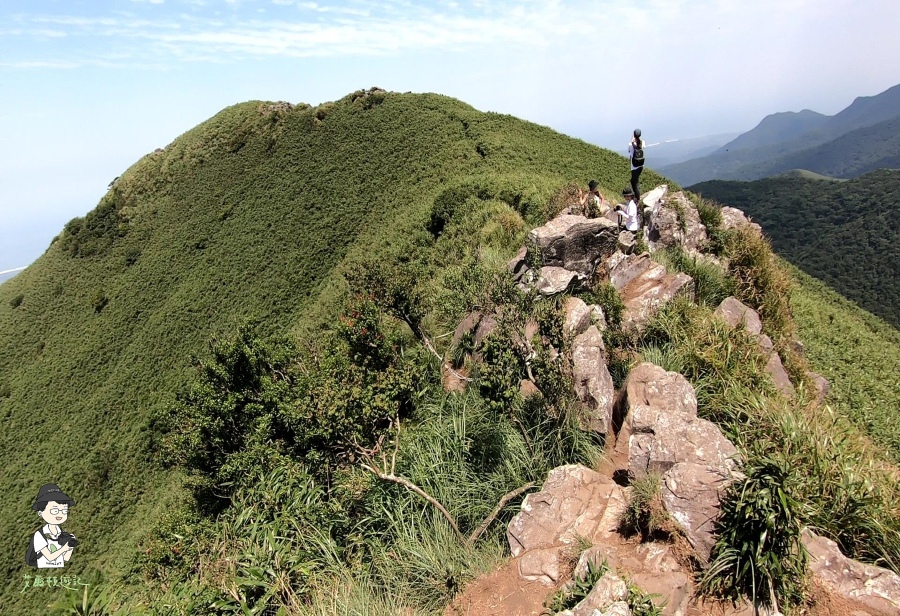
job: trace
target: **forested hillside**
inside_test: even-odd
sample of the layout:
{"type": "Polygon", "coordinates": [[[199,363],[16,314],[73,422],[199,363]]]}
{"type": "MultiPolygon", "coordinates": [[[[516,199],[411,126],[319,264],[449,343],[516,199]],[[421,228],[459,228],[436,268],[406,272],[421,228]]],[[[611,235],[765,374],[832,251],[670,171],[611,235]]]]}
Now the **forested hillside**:
{"type": "Polygon", "coordinates": [[[691,189],[707,197],[743,210],[762,226],[777,252],[789,261],[810,274],[826,282],[839,292],[900,328],[900,232],[893,222],[900,211],[900,171],[881,170],[846,182],[832,182],[796,177],[776,177],[751,182],[711,181],[694,185],[691,189]]]}
{"type": "MultiPolygon", "coordinates": [[[[708,592],[730,599],[753,593],[762,580],[790,615],[806,608],[799,529],[808,524],[836,541],[846,555],[900,572],[900,514],[896,465],[900,455],[896,416],[898,391],[888,380],[900,364],[900,345],[889,329],[807,279],[797,289],[767,243],[750,225],[729,223],[716,205],[687,194],[667,210],[669,248],[631,237],[606,220],[564,216],[570,227],[603,229],[578,244],[610,260],[624,256],[685,285],[663,310],[658,301],[639,330],[624,327],[635,298],[617,290],[594,263],[579,283],[543,296],[524,277],[514,281],[508,263],[524,247],[521,264],[540,277],[559,269],[527,234],[578,203],[579,188],[596,178],[607,198],[615,199],[630,178],[627,159],[514,117],[485,113],[445,96],[388,93],[374,88],[316,107],[254,101],[229,108],[128,168],[91,213],[70,222],[39,260],[0,288],[0,485],[1,563],[1,613],[215,616],[233,614],[419,616],[444,612],[474,578],[501,565],[510,555],[506,529],[525,496],[561,465],[605,466],[613,421],[599,431],[574,389],[605,374],[609,407],[633,367],[645,361],[679,373],[692,390],[695,414],[731,439],[755,486],[752,505],[717,529],[717,565],[702,572],[708,592]],[[76,592],[23,588],[25,547],[36,526],[32,505],[38,485],[53,481],[76,500],[65,528],[81,541],[66,573],[80,577],[76,592]],[[569,300],[584,306],[579,324],[591,332],[592,375],[576,381],[569,300]],[[714,316],[715,308],[732,295],[757,312],[760,339],[714,316]],[[813,399],[808,368],[828,375],[835,384],[833,411],[813,399]],[[762,339],[781,357],[790,394],[782,393],[771,377],[762,339]],[[677,243],[689,224],[704,255],[701,260],[677,243]],[[737,550],[747,550],[766,570],[727,562],[737,550]],[[808,359],[796,349],[797,332],[810,340],[808,359]],[[859,353],[877,353],[877,373],[859,353]],[[748,533],[747,520],[770,529],[748,533]]],[[[659,611],[636,586],[627,588],[628,603],[646,615],[659,611]]],[[[649,169],[641,178],[646,188],[665,181],[649,169]]],[[[648,511],[635,499],[628,504],[640,518],[648,511]]]]}
{"type": "MultiPolygon", "coordinates": [[[[529,222],[541,219],[548,197],[567,183],[585,184],[594,177],[612,192],[628,184],[628,165],[620,156],[509,116],[482,113],[456,100],[437,95],[390,94],[375,89],[316,107],[250,101],[227,109],[127,169],[91,213],[69,222],[42,257],[0,288],[0,465],[9,471],[0,474],[0,535],[19,538],[0,544],[0,567],[4,580],[0,606],[41,600],[38,595],[19,594],[26,538],[34,531],[29,509],[39,485],[55,481],[78,500],[70,531],[104,539],[84,540],[74,571],[95,577],[132,568],[138,543],[182,494],[175,477],[162,464],[151,443],[151,419],[172,404],[193,373],[191,356],[203,356],[211,339],[231,336],[243,322],[255,320],[257,335],[316,332],[324,322],[332,327],[346,291],[343,273],[352,272],[361,258],[376,258],[435,242],[426,227],[437,200],[448,210],[470,201],[484,205],[481,236],[448,258],[455,267],[508,256],[494,252],[521,238],[529,222]]],[[[661,180],[650,172],[647,183],[661,180]]]]}

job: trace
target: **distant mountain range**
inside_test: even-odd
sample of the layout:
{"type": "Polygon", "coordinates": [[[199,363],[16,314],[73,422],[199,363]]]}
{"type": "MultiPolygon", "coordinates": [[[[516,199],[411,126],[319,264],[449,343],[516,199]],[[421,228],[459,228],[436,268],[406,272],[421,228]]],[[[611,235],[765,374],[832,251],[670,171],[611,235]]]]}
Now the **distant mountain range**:
{"type": "Polygon", "coordinates": [[[752,180],[777,175],[789,170],[799,168],[830,176],[849,178],[881,168],[900,167],[900,84],[875,96],[858,98],[848,107],[834,116],[826,116],[810,110],[773,114],[765,118],[753,129],[739,136],[708,155],[679,163],[657,167],[660,172],[686,186],[711,179],[752,180]]]}
{"type": "Polygon", "coordinates": [[[869,311],[900,328],[900,233],[894,220],[900,211],[900,170],[883,169],[848,181],[831,181],[805,172],[747,182],[715,180],[694,185],[689,189],[709,198],[742,209],[761,225],[778,253],[793,264],[825,282],[869,311]]]}

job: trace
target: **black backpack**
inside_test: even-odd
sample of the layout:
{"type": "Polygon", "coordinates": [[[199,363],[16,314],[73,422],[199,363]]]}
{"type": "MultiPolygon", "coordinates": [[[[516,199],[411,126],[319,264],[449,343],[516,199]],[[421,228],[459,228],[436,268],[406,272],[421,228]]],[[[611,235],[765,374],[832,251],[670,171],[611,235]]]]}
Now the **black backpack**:
{"type": "Polygon", "coordinates": [[[639,167],[643,166],[645,161],[643,148],[641,142],[636,142],[634,145],[632,157],[632,166],[639,167]]]}

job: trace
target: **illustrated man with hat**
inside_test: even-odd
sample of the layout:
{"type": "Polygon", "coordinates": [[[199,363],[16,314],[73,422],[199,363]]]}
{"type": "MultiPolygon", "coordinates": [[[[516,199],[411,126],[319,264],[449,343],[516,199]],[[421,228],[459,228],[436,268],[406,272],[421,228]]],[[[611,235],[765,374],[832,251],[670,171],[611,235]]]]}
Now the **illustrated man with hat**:
{"type": "Polygon", "coordinates": [[[46,524],[33,535],[29,548],[26,554],[26,563],[30,566],[40,568],[62,568],[69,561],[78,542],[75,536],[62,530],[59,526],[67,521],[68,514],[68,508],[74,505],[75,501],[61,491],[56,484],[44,484],[40,489],[32,508],[46,524]]]}

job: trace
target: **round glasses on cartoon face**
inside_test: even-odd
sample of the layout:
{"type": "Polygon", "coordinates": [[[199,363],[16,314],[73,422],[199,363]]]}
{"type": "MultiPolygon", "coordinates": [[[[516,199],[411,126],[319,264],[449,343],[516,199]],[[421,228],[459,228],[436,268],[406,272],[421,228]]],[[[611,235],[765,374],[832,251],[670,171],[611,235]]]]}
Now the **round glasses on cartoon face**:
{"type": "Polygon", "coordinates": [[[43,511],[39,512],[41,518],[49,524],[58,525],[66,521],[68,513],[68,505],[61,505],[54,501],[49,501],[43,511]]]}

